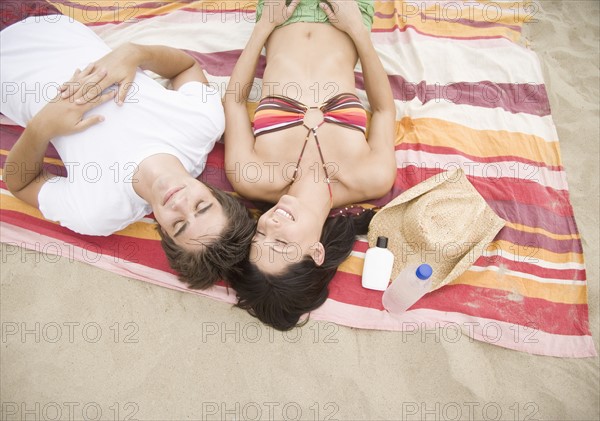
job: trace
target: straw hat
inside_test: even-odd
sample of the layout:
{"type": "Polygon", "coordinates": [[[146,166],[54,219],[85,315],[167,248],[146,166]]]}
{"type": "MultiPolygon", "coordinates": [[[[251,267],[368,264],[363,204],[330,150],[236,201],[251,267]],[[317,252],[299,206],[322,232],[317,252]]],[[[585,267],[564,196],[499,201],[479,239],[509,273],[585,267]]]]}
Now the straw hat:
{"type": "Polygon", "coordinates": [[[504,225],[505,221],[498,217],[468,180],[461,168],[436,175],[414,186],[397,197],[380,210],[373,218],[369,226],[368,239],[371,247],[375,246],[378,236],[388,236],[388,247],[395,257],[392,273],[392,281],[406,266],[427,263],[433,268],[431,291],[451,282],[470,267],[479,257],[504,225]]]}

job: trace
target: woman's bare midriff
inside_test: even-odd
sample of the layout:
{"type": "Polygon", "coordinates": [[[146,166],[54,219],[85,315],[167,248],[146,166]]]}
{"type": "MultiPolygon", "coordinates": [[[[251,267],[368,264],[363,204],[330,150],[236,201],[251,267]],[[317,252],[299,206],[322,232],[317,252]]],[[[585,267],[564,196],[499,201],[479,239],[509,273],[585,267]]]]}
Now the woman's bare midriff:
{"type": "Polygon", "coordinates": [[[284,95],[300,101],[310,106],[320,104],[334,95],[344,92],[355,92],[354,68],[357,60],[357,54],[352,40],[344,33],[338,30],[329,24],[321,23],[307,23],[301,22],[288,25],[275,30],[269,38],[266,45],[267,57],[267,65],[264,76],[262,96],[273,95],[284,95]]]}

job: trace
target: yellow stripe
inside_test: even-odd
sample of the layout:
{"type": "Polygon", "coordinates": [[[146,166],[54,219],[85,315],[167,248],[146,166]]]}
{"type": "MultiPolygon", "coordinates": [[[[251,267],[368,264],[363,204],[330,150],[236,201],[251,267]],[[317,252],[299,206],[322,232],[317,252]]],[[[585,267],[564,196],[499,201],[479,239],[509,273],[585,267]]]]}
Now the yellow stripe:
{"type": "MultiPolygon", "coordinates": [[[[54,158],[44,157],[43,163],[50,164],[61,167],[64,167],[62,160],[54,158]]],[[[0,155],[8,156],[9,151],[2,149],[0,149],[0,155]]]]}
{"type": "Polygon", "coordinates": [[[381,18],[375,16],[373,26],[374,30],[389,30],[395,25],[401,28],[408,26],[414,27],[418,32],[435,36],[464,38],[469,37],[505,37],[515,42],[519,41],[521,37],[520,30],[524,22],[533,19],[534,12],[524,10],[523,6],[532,2],[510,2],[506,4],[493,1],[479,1],[481,6],[477,8],[468,6],[463,10],[457,10],[457,3],[447,2],[414,2],[406,1],[384,2],[376,1],[375,6],[375,11],[387,15],[396,14],[390,18],[381,18]],[[488,25],[476,27],[468,24],[471,20],[477,23],[483,23],[488,25]]]}
{"type": "Polygon", "coordinates": [[[541,228],[527,226],[515,223],[507,222],[506,226],[520,231],[539,234],[546,236],[546,237],[558,240],[565,240],[580,239],[580,235],[578,233],[568,234],[556,234],[548,231],[541,228]]]}
{"type": "MultiPolygon", "coordinates": [[[[152,240],[158,240],[161,238],[154,228],[154,224],[139,221],[130,225],[116,234],[133,238],[147,239],[152,240]]],[[[4,210],[15,211],[44,221],[45,219],[39,210],[12,196],[2,194],[1,197],[1,208],[4,210]]],[[[60,225],[55,222],[48,221],[56,225],[60,225]]]]}
{"type": "Polygon", "coordinates": [[[347,273],[357,275],[361,275],[363,270],[364,260],[365,259],[354,256],[349,256],[338,268],[338,270],[347,273]]]}
{"type": "Polygon", "coordinates": [[[521,300],[521,296],[543,299],[551,302],[573,304],[587,304],[587,290],[586,285],[570,285],[542,283],[489,270],[484,272],[472,271],[466,271],[457,279],[451,283],[451,285],[458,284],[489,288],[506,291],[512,293],[509,298],[517,301],[521,300]]]}
{"type": "Polygon", "coordinates": [[[479,157],[493,157],[509,155],[542,163],[553,166],[560,166],[561,162],[558,142],[547,142],[538,136],[515,132],[487,130],[475,130],[462,125],[434,118],[423,118],[413,119],[404,116],[400,123],[399,143],[424,144],[436,147],[446,147],[453,148],[463,153],[479,157]]]}
{"type": "Polygon", "coordinates": [[[513,254],[521,263],[528,263],[535,264],[540,260],[557,264],[570,263],[584,264],[583,254],[574,252],[561,253],[557,253],[547,250],[535,245],[526,246],[514,244],[504,240],[500,240],[490,243],[487,250],[493,252],[495,251],[502,256],[502,252],[513,254]]]}

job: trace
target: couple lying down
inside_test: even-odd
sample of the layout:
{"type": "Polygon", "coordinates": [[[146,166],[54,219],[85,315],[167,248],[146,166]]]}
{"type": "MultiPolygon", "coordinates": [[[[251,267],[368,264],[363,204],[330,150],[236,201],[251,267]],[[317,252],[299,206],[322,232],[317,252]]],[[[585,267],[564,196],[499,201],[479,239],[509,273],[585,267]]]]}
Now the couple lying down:
{"type": "Polygon", "coordinates": [[[8,155],[3,174],[8,189],[16,197],[40,209],[45,217],[81,234],[108,235],[153,212],[168,260],[183,281],[193,288],[207,288],[223,277],[237,291],[238,305],[271,326],[282,330],[294,328],[302,315],[320,306],[327,299],[328,285],[338,267],[351,251],[355,234],[366,233],[372,211],[328,217],[332,208],[380,197],[389,191],[395,178],[394,133],[395,108],[387,76],[369,38],[373,14],[371,0],[351,1],[269,0],[258,5],[255,28],[234,69],[225,95],[224,110],[219,93],[210,89],[200,66],[188,54],[169,47],[126,44],[112,51],[90,29],[64,16],[31,17],[3,29],[1,39],[2,66],[0,76],[3,88],[10,85],[16,88],[2,93],[2,113],[26,128],[8,155]],[[247,199],[276,203],[255,222],[237,199],[196,179],[203,170],[207,155],[224,132],[226,172],[235,190],[247,199]],[[248,117],[246,103],[262,47],[267,53],[262,94],[252,123],[248,117]],[[366,140],[366,112],[356,95],[354,68],[360,57],[372,115],[366,140]],[[67,168],[67,178],[42,172],[43,158],[49,143],[53,144],[67,168]],[[246,180],[235,171],[250,163],[272,169],[258,179],[246,180]],[[40,87],[53,87],[56,92],[43,101],[30,100],[24,93],[40,87]],[[150,70],[169,80],[172,88],[168,91],[140,70],[150,70]],[[296,87],[294,97],[286,96],[289,86],[296,87]]]}

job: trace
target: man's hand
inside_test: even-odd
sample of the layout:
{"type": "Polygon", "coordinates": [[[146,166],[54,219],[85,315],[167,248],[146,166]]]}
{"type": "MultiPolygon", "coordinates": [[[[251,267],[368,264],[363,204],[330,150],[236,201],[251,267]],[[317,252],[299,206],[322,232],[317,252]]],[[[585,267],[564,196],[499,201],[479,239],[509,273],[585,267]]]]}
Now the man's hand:
{"type": "Polygon", "coordinates": [[[133,83],[138,66],[140,66],[142,60],[140,50],[136,44],[128,43],[119,47],[106,55],[99,60],[90,64],[82,71],[76,71],[72,78],[61,86],[61,97],[65,99],[70,98],[78,104],[84,104],[90,102],[96,101],[104,90],[113,85],[118,85],[118,97],[117,102],[120,106],[124,103],[128,90],[133,83]]]}
{"type": "Polygon", "coordinates": [[[49,140],[58,136],[63,136],[75,133],[86,129],[94,125],[103,121],[104,117],[97,115],[88,116],[84,118],[84,114],[101,104],[115,98],[116,90],[111,91],[96,97],[81,104],[74,102],[72,98],[63,98],[60,94],[40,110],[27,125],[27,129],[32,129],[39,133],[43,133],[43,137],[49,140]]]}

